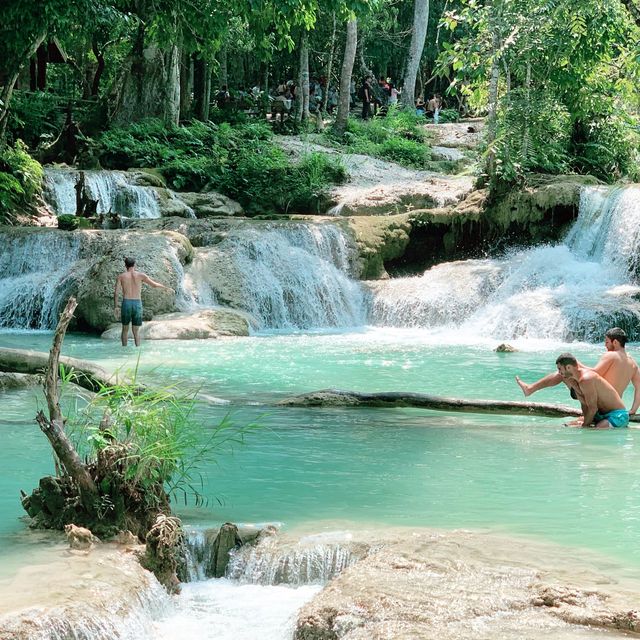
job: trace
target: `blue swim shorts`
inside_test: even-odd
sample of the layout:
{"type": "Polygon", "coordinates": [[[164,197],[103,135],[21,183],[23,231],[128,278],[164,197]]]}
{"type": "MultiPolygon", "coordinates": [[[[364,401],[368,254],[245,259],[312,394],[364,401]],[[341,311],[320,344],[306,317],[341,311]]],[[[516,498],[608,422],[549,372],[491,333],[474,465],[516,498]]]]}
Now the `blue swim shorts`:
{"type": "Polygon", "coordinates": [[[132,326],[142,326],[142,303],[140,299],[123,299],[121,307],[121,323],[124,325],[132,324],[132,326]]]}
{"type": "Polygon", "coordinates": [[[628,426],[629,422],[629,412],[625,409],[617,409],[604,414],[596,413],[594,420],[597,423],[602,420],[607,420],[612,427],[617,428],[623,428],[628,426]]]}

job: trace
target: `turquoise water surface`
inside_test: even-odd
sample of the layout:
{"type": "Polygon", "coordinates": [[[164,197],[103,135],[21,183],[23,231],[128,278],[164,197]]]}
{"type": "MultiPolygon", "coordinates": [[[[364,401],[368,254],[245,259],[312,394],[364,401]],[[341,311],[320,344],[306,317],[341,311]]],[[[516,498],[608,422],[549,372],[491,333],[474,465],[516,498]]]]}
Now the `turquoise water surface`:
{"type": "MultiPolygon", "coordinates": [[[[309,409],[274,407],[283,396],[329,387],[373,391],[416,391],[453,397],[522,400],[522,394],[513,379],[516,373],[530,381],[552,370],[556,355],[568,345],[545,343],[516,343],[522,350],[511,354],[494,353],[495,344],[450,344],[450,337],[411,331],[372,330],[345,334],[269,335],[217,341],[169,341],[142,344],[139,366],[145,381],[177,381],[201,389],[202,404],[198,411],[203,435],[229,413],[238,426],[256,420],[263,427],[249,435],[244,445],[220,452],[216,463],[203,468],[204,494],[210,499],[208,508],[179,507],[189,522],[204,524],[228,520],[250,522],[277,521],[288,527],[303,525],[318,529],[337,523],[479,528],[533,536],[577,548],[585,548],[640,567],[640,479],[640,434],[636,429],[596,432],[565,428],[559,419],[479,415],[406,409],[309,409]]],[[[48,444],[32,418],[43,401],[41,392],[35,389],[3,393],[0,417],[0,541],[5,554],[24,553],[24,528],[18,490],[30,491],[52,466],[48,444]]],[[[91,337],[70,334],[65,341],[65,354],[94,360],[109,368],[135,366],[138,351],[91,337]]],[[[0,333],[0,346],[49,349],[50,333],[0,333]]],[[[570,403],[564,386],[538,393],[534,401],[570,403]]],[[[570,346],[587,363],[595,362],[602,350],[599,344],[570,346]]]]}

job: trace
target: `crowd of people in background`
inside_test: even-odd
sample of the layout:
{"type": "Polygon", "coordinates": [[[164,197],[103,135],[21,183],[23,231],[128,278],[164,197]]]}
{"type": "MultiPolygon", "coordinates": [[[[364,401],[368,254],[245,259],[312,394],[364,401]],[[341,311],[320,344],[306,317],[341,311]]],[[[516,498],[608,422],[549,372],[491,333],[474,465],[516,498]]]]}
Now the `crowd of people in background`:
{"type": "MultiPolygon", "coordinates": [[[[258,83],[247,91],[243,85],[231,92],[226,84],[222,85],[213,99],[217,107],[222,110],[233,108],[249,110],[262,108],[263,112],[270,112],[273,121],[282,122],[293,113],[300,93],[298,85],[292,79],[280,81],[272,90],[265,92],[258,83]]],[[[350,110],[356,109],[358,101],[362,104],[360,113],[364,121],[378,115],[384,115],[390,107],[398,106],[401,96],[402,88],[393,82],[392,78],[382,75],[377,81],[372,75],[365,75],[358,84],[356,79],[352,78],[349,89],[349,98],[350,110]]],[[[339,102],[339,88],[322,76],[311,76],[309,83],[309,112],[313,114],[325,113],[332,115],[336,112],[339,102]]],[[[441,95],[435,92],[426,102],[422,96],[415,100],[416,114],[430,118],[438,124],[443,104],[441,95]]]]}

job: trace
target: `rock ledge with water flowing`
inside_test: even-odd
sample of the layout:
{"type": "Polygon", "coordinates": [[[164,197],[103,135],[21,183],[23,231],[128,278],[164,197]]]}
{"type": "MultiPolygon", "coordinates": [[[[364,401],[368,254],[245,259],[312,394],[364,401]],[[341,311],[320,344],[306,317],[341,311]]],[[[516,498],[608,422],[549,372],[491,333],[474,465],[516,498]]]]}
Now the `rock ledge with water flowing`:
{"type": "Polygon", "coordinates": [[[368,640],[372,638],[437,638],[443,640],[502,638],[522,638],[525,629],[527,638],[593,638],[587,627],[612,629],[608,637],[627,637],[612,630],[634,630],[639,628],[637,607],[640,584],[625,585],[584,565],[571,565],[560,548],[529,545],[521,541],[468,532],[435,533],[408,529],[403,535],[379,537],[366,557],[346,568],[299,612],[294,640],[368,640]]]}

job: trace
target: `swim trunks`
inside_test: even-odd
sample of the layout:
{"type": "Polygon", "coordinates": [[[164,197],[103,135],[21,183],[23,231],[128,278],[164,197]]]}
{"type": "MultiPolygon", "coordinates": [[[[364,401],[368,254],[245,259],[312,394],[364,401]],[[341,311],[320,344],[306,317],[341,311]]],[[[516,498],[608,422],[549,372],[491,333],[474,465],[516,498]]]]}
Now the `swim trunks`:
{"type": "Polygon", "coordinates": [[[607,420],[612,427],[617,428],[623,428],[628,426],[629,422],[629,412],[625,409],[620,409],[618,410],[614,410],[604,414],[597,412],[594,418],[595,424],[602,420],[607,420]]]}
{"type": "Polygon", "coordinates": [[[123,299],[121,307],[121,323],[124,325],[132,324],[132,326],[142,326],[142,303],[140,299],[123,299]]]}

